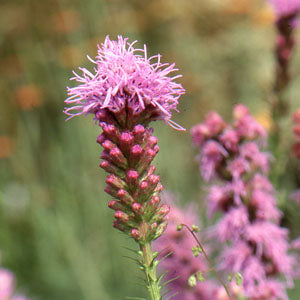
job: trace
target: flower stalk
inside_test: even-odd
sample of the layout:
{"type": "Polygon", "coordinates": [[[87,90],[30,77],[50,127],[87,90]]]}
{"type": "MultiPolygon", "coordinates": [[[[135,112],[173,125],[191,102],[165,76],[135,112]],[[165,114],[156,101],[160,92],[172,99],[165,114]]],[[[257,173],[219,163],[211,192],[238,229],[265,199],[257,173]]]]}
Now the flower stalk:
{"type": "Polygon", "coordinates": [[[157,276],[156,267],[158,264],[158,260],[155,260],[158,254],[157,252],[153,253],[151,243],[149,242],[145,244],[140,244],[140,249],[142,254],[143,260],[143,271],[145,272],[148,290],[150,295],[151,299],[156,300],[162,300],[161,294],[160,292],[161,288],[158,277],[157,276]]]}
{"type": "Polygon", "coordinates": [[[280,162],[276,164],[281,166],[279,167],[273,166],[272,174],[274,183],[278,186],[283,174],[282,171],[285,168],[280,165],[288,163],[286,160],[282,162],[280,153],[286,151],[286,149],[282,149],[283,145],[282,138],[281,122],[287,115],[289,111],[289,102],[286,98],[286,90],[291,81],[290,70],[290,63],[296,42],[295,37],[295,30],[298,24],[298,20],[297,20],[300,10],[300,0],[269,0],[270,4],[272,5],[276,15],[276,20],[275,25],[277,32],[275,50],[276,67],[272,98],[271,97],[270,105],[273,122],[272,125],[272,129],[270,133],[270,148],[273,149],[274,158],[280,162]]]}
{"type": "Polygon", "coordinates": [[[195,240],[200,248],[202,253],[203,253],[205,258],[209,265],[210,269],[214,274],[217,279],[221,285],[222,286],[223,286],[225,290],[229,300],[233,300],[231,294],[227,285],[220,276],[216,270],[213,264],[213,263],[206,252],[199,239],[195,233],[195,230],[191,229],[188,225],[184,224],[179,224],[184,227],[188,230],[195,240]]]}

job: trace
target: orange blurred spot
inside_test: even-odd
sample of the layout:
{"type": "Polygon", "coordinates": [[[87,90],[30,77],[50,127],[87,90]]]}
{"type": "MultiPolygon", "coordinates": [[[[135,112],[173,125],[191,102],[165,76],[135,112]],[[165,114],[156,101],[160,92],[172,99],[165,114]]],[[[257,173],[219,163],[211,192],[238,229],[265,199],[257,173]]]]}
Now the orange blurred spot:
{"type": "Polygon", "coordinates": [[[80,17],[79,13],[75,10],[69,9],[70,10],[59,11],[54,14],[51,19],[51,25],[52,25],[51,29],[52,29],[57,33],[65,34],[70,33],[75,31],[79,28],[80,24],[80,17]]]}
{"type": "Polygon", "coordinates": [[[0,159],[3,158],[7,158],[12,155],[13,149],[13,144],[14,146],[13,139],[11,137],[7,136],[0,136],[0,159]]]}
{"type": "Polygon", "coordinates": [[[269,26],[274,24],[276,18],[275,17],[274,11],[270,8],[272,7],[266,5],[265,7],[254,12],[253,13],[251,16],[252,20],[256,25],[263,26],[269,26]]]}
{"type": "Polygon", "coordinates": [[[229,0],[227,6],[225,7],[225,11],[232,14],[236,14],[240,15],[248,14],[253,10],[255,1],[251,0],[229,0]]]}
{"type": "Polygon", "coordinates": [[[266,131],[270,131],[271,128],[273,124],[273,121],[271,117],[269,112],[265,110],[264,110],[254,115],[254,116],[257,121],[263,126],[266,131]]]}
{"type": "Polygon", "coordinates": [[[39,88],[36,86],[32,84],[28,84],[21,87],[16,90],[14,94],[14,97],[17,104],[20,108],[21,109],[26,111],[31,110],[36,107],[39,107],[42,103],[42,94],[39,88]]]}

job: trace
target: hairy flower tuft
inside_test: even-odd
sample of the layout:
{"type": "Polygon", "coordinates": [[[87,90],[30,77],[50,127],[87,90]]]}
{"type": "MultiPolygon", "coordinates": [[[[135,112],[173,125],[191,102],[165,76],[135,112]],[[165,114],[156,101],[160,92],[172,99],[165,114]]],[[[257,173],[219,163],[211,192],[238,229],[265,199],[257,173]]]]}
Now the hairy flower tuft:
{"type": "Polygon", "coordinates": [[[151,121],[158,120],[164,120],[173,127],[180,130],[184,130],[179,125],[170,120],[172,110],[177,111],[178,99],[185,91],[180,84],[173,80],[182,76],[180,75],[169,77],[168,75],[177,70],[174,64],[161,63],[161,55],[159,54],[148,58],[146,46],[142,49],[136,49],[132,46],[137,42],[129,43],[127,38],[118,35],[118,41],[111,41],[108,35],[104,42],[98,46],[98,54],[95,61],[88,57],[96,66],[93,73],[84,68],[78,68],[82,72],[81,76],[73,71],[74,75],[71,79],[76,81],[80,84],[75,87],[68,87],[68,93],[69,97],[64,101],[72,107],[65,108],[64,112],[71,118],[78,115],[93,113],[98,113],[97,119],[101,119],[106,122],[111,118],[117,119],[118,123],[123,127],[130,127],[138,123],[146,125],[151,121]]]}

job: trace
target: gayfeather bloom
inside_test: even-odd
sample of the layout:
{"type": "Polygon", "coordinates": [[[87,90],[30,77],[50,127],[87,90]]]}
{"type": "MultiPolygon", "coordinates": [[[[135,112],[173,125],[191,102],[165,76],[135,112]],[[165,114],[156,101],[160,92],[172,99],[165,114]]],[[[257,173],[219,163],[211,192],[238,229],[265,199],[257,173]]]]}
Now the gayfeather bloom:
{"type": "Polygon", "coordinates": [[[107,184],[105,191],[114,198],[108,202],[108,206],[115,211],[114,218],[114,227],[132,237],[140,246],[141,259],[140,264],[145,273],[149,292],[152,299],[161,299],[159,281],[156,275],[156,264],[153,263],[156,257],[151,248],[151,242],[160,236],[166,228],[167,223],[165,218],[169,211],[169,206],[160,204],[160,193],[163,188],[159,176],[155,174],[155,166],[151,164],[159,150],[158,139],[153,136],[153,129],[148,127],[150,121],[162,120],[179,130],[184,129],[170,119],[172,110],[177,110],[178,99],[184,92],[182,86],[173,80],[181,76],[167,77],[170,73],[176,71],[174,65],[162,64],[158,55],[148,58],[146,47],[137,50],[133,47],[134,43],[129,43],[127,39],[119,36],[117,41],[112,41],[107,37],[102,45],[98,47],[98,54],[94,62],[96,66],[93,73],[81,67],[82,75],[78,75],[74,72],[75,77],[70,79],[78,81],[78,86],[67,89],[69,97],[65,102],[72,105],[64,111],[70,118],[79,115],[94,114],[94,119],[102,129],[103,133],[98,136],[97,141],[104,149],[101,156],[102,161],[100,166],[109,174],[106,179],[107,184]]]}
{"type": "Polygon", "coordinates": [[[198,282],[195,287],[190,287],[188,284],[189,277],[199,271],[203,272],[204,277],[207,275],[208,269],[207,263],[201,253],[196,258],[192,252],[192,248],[196,246],[196,242],[190,233],[185,230],[177,231],[177,225],[184,223],[190,227],[193,225],[198,225],[199,223],[194,207],[187,207],[185,210],[177,206],[173,196],[169,193],[165,193],[163,198],[170,207],[170,212],[168,215],[168,226],[163,236],[155,242],[154,246],[160,253],[161,257],[167,256],[165,257],[160,264],[161,270],[169,272],[165,276],[167,280],[172,280],[166,288],[171,290],[170,294],[178,293],[171,298],[175,300],[209,300],[213,299],[213,294],[215,286],[211,281],[206,279],[204,282],[198,282]]]}
{"type": "Polygon", "coordinates": [[[90,59],[96,66],[93,73],[84,68],[78,68],[82,72],[81,76],[74,72],[75,77],[71,78],[80,84],[76,87],[68,88],[68,93],[69,97],[64,101],[68,104],[72,104],[70,108],[65,108],[65,113],[70,116],[69,118],[79,115],[91,113],[93,114],[98,113],[98,117],[99,121],[107,122],[107,113],[117,121],[121,127],[130,128],[135,124],[148,125],[149,121],[160,120],[164,120],[171,125],[178,129],[183,129],[170,120],[172,110],[177,111],[178,98],[185,92],[179,83],[174,82],[173,80],[182,76],[178,75],[172,77],[168,77],[169,74],[177,70],[174,64],[161,63],[161,55],[156,55],[148,58],[146,46],[142,49],[136,49],[132,46],[137,42],[129,43],[127,38],[119,36],[117,41],[113,41],[107,36],[103,44],[98,47],[98,54],[95,60],[90,59]]]}
{"type": "Polygon", "coordinates": [[[209,189],[209,193],[207,198],[208,214],[211,218],[218,211],[224,213],[216,225],[209,230],[209,235],[217,239],[224,245],[219,257],[219,268],[230,272],[240,272],[243,277],[243,294],[251,300],[288,299],[285,290],[292,285],[294,258],[287,253],[290,247],[288,240],[288,230],[280,227],[279,222],[282,215],[276,205],[275,192],[267,176],[269,166],[270,154],[261,151],[261,147],[266,143],[266,133],[251,115],[246,107],[238,104],[234,109],[233,115],[234,119],[233,125],[226,124],[221,118],[214,116],[214,120],[218,119],[218,123],[211,127],[210,113],[202,124],[194,126],[191,130],[192,138],[200,152],[197,158],[203,178],[209,182],[216,181],[209,189]],[[214,142],[214,149],[223,149],[213,156],[205,149],[214,142]],[[278,277],[285,277],[285,281],[280,281],[278,277]]]}

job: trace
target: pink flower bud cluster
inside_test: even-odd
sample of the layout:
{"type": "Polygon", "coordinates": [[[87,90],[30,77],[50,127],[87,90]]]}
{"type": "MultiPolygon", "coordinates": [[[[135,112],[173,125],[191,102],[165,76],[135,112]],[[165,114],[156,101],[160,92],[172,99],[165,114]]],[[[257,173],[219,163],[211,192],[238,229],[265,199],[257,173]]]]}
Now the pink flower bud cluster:
{"type": "Polygon", "coordinates": [[[214,180],[214,184],[210,187],[207,199],[208,214],[211,218],[218,211],[223,213],[222,217],[210,231],[211,236],[218,239],[224,246],[219,257],[219,267],[228,272],[240,272],[243,277],[243,287],[245,295],[251,300],[278,299],[287,299],[285,288],[292,283],[292,279],[294,258],[287,253],[289,249],[288,236],[288,230],[279,227],[281,213],[277,207],[273,187],[266,176],[268,172],[270,154],[261,151],[260,145],[264,143],[266,136],[264,129],[253,118],[246,107],[241,104],[234,107],[233,116],[234,120],[233,125],[226,124],[218,114],[210,113],[202,124],[197,125],[192,128],[191,132],[195,145],[199,147],[200,153],[197,158],[200,164],[200,171],[206,181],[210,182],[214,180]],[[286,278],[286,282],[281,282],[278,278],[282,275],[286,278]]]}
{"type": "Polygon", "coordinates": [[[132,130],[125,130],[121,131],[116,125],[100,122],[103,132],[96,140],[104,149],[101,156],[102,161],[100,167],[109,173],[106,180],[107,185],[105,191],[114,198],[108,202],[108,206],[115,211],[115,218],[114,227],[131,235],[135,240],[144,241],[152,240],[158,237],[164,230],[166,226],[165,217],[169,211],[169,206],[160,204],[160,198],[159,194],[163,189],[158,175],[154,174],[155,166],[150,164],[159,150],[157,137],[152,136],[153,130],[140,125],[134,126],[132,130]]]}
{"type": "Polygon", "coordinates": [[[25,300],[29,299],[22,295],[15,294],[15,278],[14,274],[10,271],[6,269],[2,268],[0,268],[0,300],[25,300]]]}
{"type": "Polygon", "coordinates": [[[199,271],[203,272],[204,278],[209,273],[207,264],[201,252],[196,258],[193,254],[192,248],[196,246],[196,242],[190,233],[185,229],[178,231],[177,226],[183,223],[190,227],[199,223],[194,207],[189,207],[186,209],[182,209],[177,206],[173,196],[168,193],[163,193],[163,200],[170,205],[171,209],[168,218],[168,226],[163,236],[155,242],[154,246],[160,253],[160,257],[165,257],[159,265],[162,271],[168,271],[165,276],[165,280],[174,280],[170,282],[166,288],[171,290],[170,295],[177,293],[171,298],[175,300],[196,300],[200,299],[205,300],[209,300],[213,299],[213,293],[216,286],[209,280],[205,279],[204,283],[199,281],[195,287],[190,287],[188,284],[189,277],[199,271]]]}

